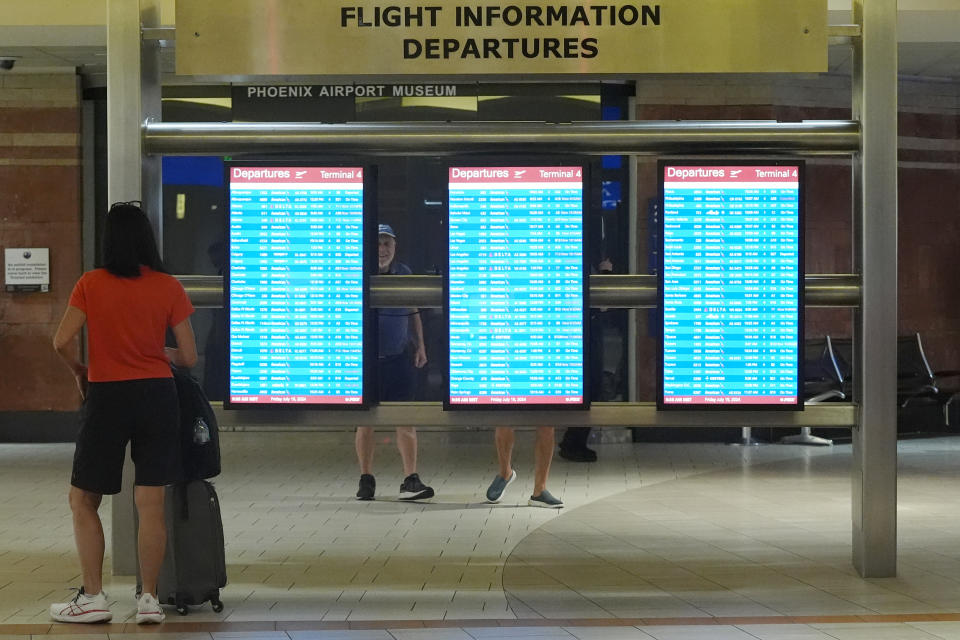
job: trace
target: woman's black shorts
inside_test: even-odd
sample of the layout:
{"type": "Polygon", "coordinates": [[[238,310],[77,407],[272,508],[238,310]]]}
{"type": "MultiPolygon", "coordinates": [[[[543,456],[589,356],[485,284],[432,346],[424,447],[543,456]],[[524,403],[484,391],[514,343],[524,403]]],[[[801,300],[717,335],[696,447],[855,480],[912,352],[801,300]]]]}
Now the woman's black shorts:
{"type": "Polygon", "coordinates": [[[115,494],[120,492],[123,467],[127,442],[131,442],[131,454],[135,467],[135,484],[145,486],[162,486],[174,483],[179,479],[180,465],[179,408],[175,384],[171,377],[111,382],[91,383],[81,413],[81,424],[76,446],[71,482],[75,487],[99,494],[115,494]]]}

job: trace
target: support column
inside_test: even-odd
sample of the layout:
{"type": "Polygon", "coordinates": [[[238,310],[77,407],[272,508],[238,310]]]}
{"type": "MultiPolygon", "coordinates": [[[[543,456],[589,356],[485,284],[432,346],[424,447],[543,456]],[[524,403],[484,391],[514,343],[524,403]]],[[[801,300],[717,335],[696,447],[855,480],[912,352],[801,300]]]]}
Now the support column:
{"type": "MultiPolygon", "coordinates": [[[[153,46],[141,49],[141,26],[159,26],[159,9],[151,2],[143,2],[143,9],[140,0],[107,0],[107,180],[108,202],[142,200],[162,249],[162,215],[160,207],[160,191],[159,158],[145,159],[141,146],[141,124],[147,117],[160,115],[160,73],[157,43],[148,43],[153,46]]],[[[112,499],[111,556],[114,575],[132,575],[136,573],[136,542],[133,507],[133,467],[128,455],[124,468],[123,491],[112,499]]]]}
{"type": "MultiPolygon", "coordinates": [[[[641,213],[638,198],[638,156],[631,155],[626,157],[629,164],[628,209],[629,222],[628,227],[628,262],[623,272],[631,274],[649,273],[648,265],[644,264],[641,270],[639,262],[638,224],[641,213]]],[[[635,403],[638,399],[638,366],[637,357],[638,333],[637,329],[638,309],[632,308],[627,310],[627,400],[635,403]]],[[[631,121],[637,120],[637,102],[636,98],[637,84],[634,82],[634,95],[628,98],[627,112],[631,121]]],[[[646,216],[646,211],[641,212],[646,216]]]]}
{"type": "Polygon", "coordinates": [[[853,117],[862,123],[861,151],[853,159],[854,242],[857,271],[862,274],[862,304],[855,317],[856,347],[855,391],[860,411],[853,433],[852,516],[853,564],[862,577],[892,577],[896,575],[897,414],[896,410],[898,305],[897,288],[897,73],[897,0],[853,0],[854,20],[862,27],[862,36],[855,48],[853,78],[853,117]]]}

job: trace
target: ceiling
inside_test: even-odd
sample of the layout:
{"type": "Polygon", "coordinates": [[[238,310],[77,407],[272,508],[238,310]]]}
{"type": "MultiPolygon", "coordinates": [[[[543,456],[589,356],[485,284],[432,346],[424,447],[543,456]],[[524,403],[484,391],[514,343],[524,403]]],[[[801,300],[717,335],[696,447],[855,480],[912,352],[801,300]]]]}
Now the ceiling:
{"type": "Polygon", "coordinates": [[[105,71],[106,65],[106,46],[92,46],[48,46],[38,47],[16,46],[0,46],[0,58],[11,57],[17,58],[14,70],[33,73],[47,71],[65,71],[71,69],[79,69],[81,73],[105,71]]]}
{"type": "MultiPolygon", "coordinates": [[[[960,42],[911,42],[898,44],[899,75],[903,76],[951,79],[960,82],[960,42]]],[[[836,73],[851,73],[852,52],[850,46],[832,45],[829,51],[829,71],[836,73]]]]}

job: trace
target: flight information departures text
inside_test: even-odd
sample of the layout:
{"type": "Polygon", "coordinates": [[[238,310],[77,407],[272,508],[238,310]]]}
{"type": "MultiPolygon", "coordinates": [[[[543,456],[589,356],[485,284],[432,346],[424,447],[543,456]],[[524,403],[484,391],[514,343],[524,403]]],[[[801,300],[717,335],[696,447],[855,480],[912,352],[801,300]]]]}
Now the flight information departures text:
{"type": "Polygon", "coordinates": [[[797,164],[769,165],[706,165],[682,166],[662,163],[663,224],[661,288],[662,294],[661,407],[736,405],[800,408],[800,341],[802,333],[801,166],[797,164]]]}
{"type": "Polygon", "coordinates": [[[228,401],[235,405],[361,405],[363,401],[363,357],[364,335],[363,287],[363,204],[364,190],[363,169],[356,167],[230,166],[229,263],[228,282],[229,300],[229,378],[228,401]]]}
{"type": "Polygon", "coordinates": [[[448,405],[452,407],[506,405],[584,406],[585,400],[583,167],[528,166],[524,167],[454,167],[449,169],[449,386],[448,405]]]}

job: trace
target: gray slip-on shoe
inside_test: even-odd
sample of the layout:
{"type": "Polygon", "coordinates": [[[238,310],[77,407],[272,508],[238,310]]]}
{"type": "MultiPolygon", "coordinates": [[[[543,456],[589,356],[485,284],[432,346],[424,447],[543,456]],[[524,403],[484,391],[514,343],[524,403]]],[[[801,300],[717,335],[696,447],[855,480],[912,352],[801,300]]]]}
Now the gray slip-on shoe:
{"type": "Polygon", "coordinates": [[[490,503],[499,503],[508,485],[512,483],[516,479],[517,475],[515,469],[513,469],[510,477],[506,479],[499,475],[496,476],[487,490],[486,495],[487,501],[490,503]]]}

